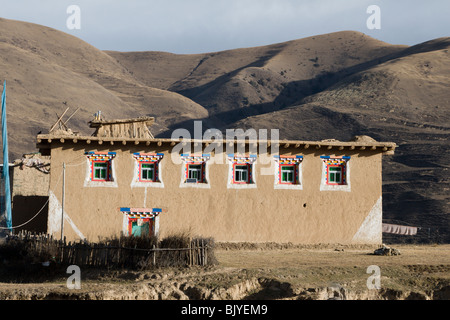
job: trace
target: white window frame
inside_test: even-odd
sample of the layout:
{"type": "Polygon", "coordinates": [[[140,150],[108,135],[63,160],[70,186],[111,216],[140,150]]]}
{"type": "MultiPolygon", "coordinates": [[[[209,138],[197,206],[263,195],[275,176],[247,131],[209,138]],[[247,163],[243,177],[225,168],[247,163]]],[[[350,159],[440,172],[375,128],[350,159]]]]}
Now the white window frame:
{"type": "Polygon", "coordinates": [[[343,170],[342,166],[334,166],[328,165],[327,171],[328,173],[328,183],[333,182],[331,183],[338,185],[342,185],[343,183],[343,170]],[[336,175],[339,174],[339,179],[336,179],[336,175]],[[332,175],[334,175],[334,178],[332,182],[331,176],[332,175]],[[335,170],[335,169],[339,169],[340,170],[335,170]],[[334,170],[331,170],[332,169],[334,170]]]}
{"type": "Polygon", "coordinates": [[[303,190],[302,172],[303,168],[303,156],[299,155],[291,156],[276,155],[273,157],[274,175],[274,189],[286,189],[299,190],[303,190]],[[280,169],[280,165],[284,165],[284,164],[296,166],[297,174],[296,178],[294,175],[295,183],[280,183],[281,177],[280,169]]]}
{"type": "Polygon", "coordinates": [[[255,166],[257,162],[257,156],[252,154],[248,155],[248,154],[244,155],[236,154],[228,154],[227,158],[229,165],[227,188],[234,189],[246,189],[257,188],[256,179],[256,173],[255,166]],[[247,182],[236,182],[233,178],[235,173],[234,171],[236,166],[242,165],[248,165],[247,174],[247,182]],[[251,171],[251,178],[250,175],[250,169],[251,171]]]}
{"type": "Polygon", "coordinates": [[[86,158],[86,174],[84,183],[84,187],[118,187],[116,176],[115,168],[116,154],[115,152],[104,152],[88,151],[85,152],[86,158]],[[92,180],[93,173],[95,161],[109,161],[109,168],[111,176],[111,179],[103,181],[101,180],[92,180]]]}
{"type": "Polygon", "coordinates": [[[296,182],[295,171],[295,165],[284,165],[286,166],[281,166],[280,171],[281,171],[280,176],[281,183],[289,183],[293,184],[296,182]],[[286,179],[288,180],[284,181],[283,176],[283,171],[285,171],[287,175],[287,177],[291,176],[291,179],[286,179]],[[290,170],[285,170],[288,169],[290,170]]]}
{"type": "Polygon", "coordinates": [[[203,176],[202,178],[203,173],[202,172],[203,165],[202,164],[192,163],[187,163],[187,172],[188,170],[187,177],[189,179],[196,179],[197,183],[199,181],[203,182],[204,178],[203,176]],[[195,177],[192,176],[196,175],[195,176],[195,177]]]}
{"type": "Polygon", "coordinates": [[[181,161],[181,178],[179,188],[191,188],[208,189],[211,187],[210,184],[209,174],[210,166],[210,154],[180,154],[181,161]],[[202,170],[204,165],[205,173],[201,172],[200,173],[203,182],[199,182],[193,183],[187,182],[187,178],[189,177],[189,167],[191,161],[193,165],[197,165],[202,166],[200,170],[202,170]]]}
{"type": "Polygon", "coordinates": [[[138,187],[164,188],[163,177],[162,178],[163,167],[163,163],[164,153],[133,153],[130,158],[134,163],[134,168],[133,177],[130,186],[133,188],[138,187]],[[154,180],[142,180],[142,172],[140,172],[140,166],[145,163],[142,162],[153,162],[153,174],[154,180]],[[155,180],[155,176],[157,177],[155,180]]]}
{"type": "MultiPolygon", "coordinates": [[[[321,156],[322,164],[322,176],[320,186],[320,191],[338,191],[351,192],[351,174],[350,176],[351,168],[350,162],[351,156],[321,156]],[[331,165],[335,165],[338,164],[341,166],[345,166],[345,180],[345,184],[327,184],[328,175],[327,170],[327,166],[331,165]]],[[[341,170],[341,181],[344,181],[344,172],[341,170]]]]}
{"type": "Polygon", "coordinates": [[[99,162],[95,161],[92,163],[93,169],[92,167],[93,173],[93,178],[95,178],[94,182],[95,181],[102,181],[100,180],[108,181],[109,177],[108,176],[109,166],[108,162],[99,162]],[[96,178],[96,172],[100,173],[98,178],[96,178]]]}
{"type": "Polygon", "coordinates": [[[247,164],[243,164],[235,163],[233,167],[234,167],[234,182],[243,183],[250,183],[249,180],[249,165],[247,164]],[[242,179],[242,174],[245,173],[246,179],[242,179]],[[237,178],[238,174],[237,174],[239,171],[239,181],[237,178]],[[242,168],[237,168],[239,167],[244,167],[242,168]]]}
{"type": "Polygon", "coordinates": [[[140,181],[147,181],[156,182],[155,179],[155,173],[156,175],[155,168],[155,163],[140,163],[141,168],[140,171],[141,176],[139,177],[140,179],[140,181]],[[152,176],[152,178],[148,178],[148,173],[151,172],[152,176]],[[147,173],[147,177],[145,178],[143,177],[145,171],[147,173]],[[144,167],[144,165],[152,166],[150,168],[144,167]]]}

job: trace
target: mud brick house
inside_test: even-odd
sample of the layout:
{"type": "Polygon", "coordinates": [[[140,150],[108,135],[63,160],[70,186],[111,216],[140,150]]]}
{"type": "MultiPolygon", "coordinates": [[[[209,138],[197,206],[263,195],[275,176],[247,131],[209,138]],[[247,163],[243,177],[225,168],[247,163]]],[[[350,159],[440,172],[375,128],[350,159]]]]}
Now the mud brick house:
{"type": "Polygon", "coordinates": [[[41,153],[51,157],[48,221],[48,232],[59,237],[61,230],[61,217],[64,217],[64,235],[73,240],[83,238],[94,241],[100,238],[116,236],[121,233],[138,235],[157,233],[162,236],[180,231],[190,230],[193,235],[212,237],[217,241],[317,243],[382,243],[382,156],[394,152],[396,145],[390,142],[378,142],[367,136],[360,136],[349,142],[332,140],[316,141],[266,141],[236,140],[230,141],[154,138],[147,128],[154,118],[144,118],[111,121],[95,120],[90,123],[96,130],[92,136],[81,136],[63,131],[37,135],[37,145],[41,153]],[[266,148],[267,152],[253,151],[251,147],[270,144],[279,148],[266,148]],[[176,147],[181,145],[197,152],[186,152],[176,147]],[[210,148],[214,145],[229,147],[225,150],[210,148]],[[62,175],[65,183],[63,204],[62,175]]]}

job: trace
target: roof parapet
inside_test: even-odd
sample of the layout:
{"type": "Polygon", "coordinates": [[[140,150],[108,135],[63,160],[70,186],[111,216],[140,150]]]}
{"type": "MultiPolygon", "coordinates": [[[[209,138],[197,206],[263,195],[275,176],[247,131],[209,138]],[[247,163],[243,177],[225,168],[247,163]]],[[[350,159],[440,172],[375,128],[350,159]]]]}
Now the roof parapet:
{"type": "Polygon", "coordinates": [[[109,138],[126,139],[154,139],[154,137],[150,131],[148,127],[154,123],[154,117],[150,117],[149,116],[136,118],[115,120],[109,120],[95,119],[89,122],[89,126],[96,129],[93,135],[95,137],[109,138]]]}

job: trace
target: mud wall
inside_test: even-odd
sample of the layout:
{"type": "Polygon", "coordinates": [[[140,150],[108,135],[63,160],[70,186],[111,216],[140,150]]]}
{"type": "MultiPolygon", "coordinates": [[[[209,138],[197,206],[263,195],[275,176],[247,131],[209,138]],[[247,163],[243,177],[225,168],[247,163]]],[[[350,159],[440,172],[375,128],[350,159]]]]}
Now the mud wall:
{"type": "MultiPolygon", "coordinates": [[[[381,243],[381,154],[368,150],[363,151],[313,150],[308,149],[280,148],[283,155],[302,155],[301,189],[274,189],[274,175],[268,166],[256,162],[254,173],[256,184],[250,188],[230,188],[228,183],[230,167],[225,153],[215,155],[222,157],[222,164],[211,164],[208,168],[208,186],[184,187],[181,179],[184,168],[182,164],[174,163],[171,152],[172,148],[168,144],[145,146],[115,144],[106,146],[94,142],[90,144],[53,143],[52,150],[49,219],[49,231],[58,236],[60,231],[62,190],[61,186],[62,162],[66,162],[65,221],[65,234],[69,239],[86,238],[94,241],[100,237],[116,236],[123,230],[124,218],[119,207],[155,207],[164,209],[159,218],[159,229],[161,236],[188,230],[194,235],[205,237],[214,237],[216,241],[318,243],[381,243]],[[346,190],[333,191],[321,190],[323,162],[320,156],[350,156],[348,167],[350,171],[350,187],[346,190]],[[89,163],[85,155],[85,151],[117,152],[113,162],[114,185],[86,185],[89,163]],[[160,165],[161,185],[137,186],[133,181],[136,160],[131,156],[136,152],[165,153],[160,165]],[[266,168],[266,174],[262,174],[261,168],[266,168]]],[[[174,154],[174,159],[180,156],[174,154]]]]}

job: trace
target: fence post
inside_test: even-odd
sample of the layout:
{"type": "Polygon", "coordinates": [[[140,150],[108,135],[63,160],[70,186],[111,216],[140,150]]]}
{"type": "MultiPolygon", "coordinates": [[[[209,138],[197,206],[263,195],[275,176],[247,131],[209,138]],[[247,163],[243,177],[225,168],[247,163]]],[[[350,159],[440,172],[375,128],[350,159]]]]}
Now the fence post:
{"type": "Polygon", "coordinates": [[[189,238],[188,251],[188,265],[191,266],[192,264],[192,240],[193,239],[189,238]]]}
{"type": "Polygon", "coordinates": [[[153,247],[153,266],[156,266],[156,248],[154,244],[153,247]]]}
{"type": "Polygon", "coordinates": [[[204,245],[204,241],[202,238],[201,242],[201,246],[202,262],[202,266],[205,266],[205,254],[204,245]]]}
{"type": "Polygon", "coordinates": [[[206,266],[208,262],[207,263],[208,253],[208,244],[206,243],[204,247],[204,257],[205,263],[204,265],[206,266]]]}

